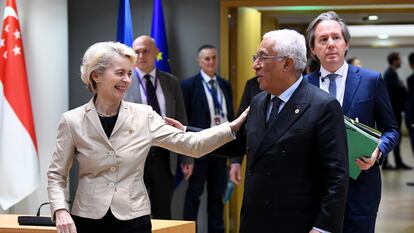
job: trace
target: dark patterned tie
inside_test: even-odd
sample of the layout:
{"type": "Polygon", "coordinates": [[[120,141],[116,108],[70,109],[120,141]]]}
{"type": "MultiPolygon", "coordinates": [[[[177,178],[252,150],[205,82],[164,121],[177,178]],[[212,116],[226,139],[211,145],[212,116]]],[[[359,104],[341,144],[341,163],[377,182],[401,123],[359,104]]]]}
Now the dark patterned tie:
{"type": "Polygon", "coordinates": [[[148,74],[147,73],[144,77],[144,78],[146,81],[146,85],[147,103],[148,105],[152,106],[153,110],[157,112],[159,114],[161,114],[159,105],[158,100],[156,94],[156,90],[152,82],[151,81],[151,76],[148,74]]]}
{"type": "Polygon", "coordinates": [[[268,119],[267,118],[266,124],[266,128],[270,125],[273,120],[277,117],[279,108],[282,102],[283,102],[279,97],[275,96],[276,97],[273,97],[271,101],[272,101],[273,105],[272,106],[271,112],[268,119]]]}
{"type": "Polygon", "coordinates": [[[219,101],[218,103],[218,98],[217,89],[215,85],[215,80],[213,79],[212,78],[209,82],[209,83],[211,87],[211,93],[214,105],[215,113],[215,114],[219,114],[220,112],[221,107],[220,106],[219,101]]]}
{"type": "Polygon", "coordinates": [[[338,76],[338,74],[332,73],[330,74],[329,74],[325,77],[329,78],[330,81],[329,86],[329,93],[333,95],[336,99],[337,95],[336,79],[338,76]]]}

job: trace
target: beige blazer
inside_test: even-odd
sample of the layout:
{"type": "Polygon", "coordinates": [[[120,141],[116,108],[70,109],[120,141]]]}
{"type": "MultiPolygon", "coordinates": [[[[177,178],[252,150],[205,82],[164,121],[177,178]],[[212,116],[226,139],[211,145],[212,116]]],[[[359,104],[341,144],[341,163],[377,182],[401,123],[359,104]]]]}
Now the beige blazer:
{"type": "Polygon", "coordinates": [[[234,139],[228,123],[207,129],[197,133],[183,132],[165,123],[161,117],[148,106],[122,101],[116,123],[109,140],[103,129],[92,99],[86,104],[63,114],[59,124],[56,147],[48,172],[48,193],[51,204],[51,212],[53,217],[56,210],[61,209],[70,210],[65,200],[68,200],[66,189],[69,171],[75,158],[79,163],[79,183],[71,213],[78,216],[94,219],[101,219],[110,208],[115,217],[121,220],[127,220],[150,214],[150,203],[143,180],[143,175],[145,160],[151,146],[159,146],[178,153],[188,155],[196,158],[208,153],[220,146],[234,139]]]}

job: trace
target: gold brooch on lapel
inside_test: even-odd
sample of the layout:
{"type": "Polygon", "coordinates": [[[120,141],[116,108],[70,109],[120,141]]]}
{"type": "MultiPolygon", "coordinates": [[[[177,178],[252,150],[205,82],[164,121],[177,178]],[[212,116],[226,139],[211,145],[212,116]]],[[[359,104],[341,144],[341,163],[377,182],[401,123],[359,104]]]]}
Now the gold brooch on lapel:
{"type": "Polygon", "coordinates": [[[300,111],[297,107],[294,111],[295,114],[298,114],[300,111]]]}

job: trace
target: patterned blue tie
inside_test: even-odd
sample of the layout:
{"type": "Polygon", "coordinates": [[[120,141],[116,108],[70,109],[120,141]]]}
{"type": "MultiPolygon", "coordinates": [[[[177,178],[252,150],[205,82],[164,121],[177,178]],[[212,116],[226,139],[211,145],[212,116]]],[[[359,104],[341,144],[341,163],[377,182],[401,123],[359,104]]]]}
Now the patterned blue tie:
{"type": "Polygon", "coordinates": [[[215,80],[214,79],[210,79],[212,80],[209,80],[209,83],[211,87],[211,93],[213,101],[215,112],[215,114],[219,114],[220,112],[221,107],[218,101],[218,96],[217,89],[215,84],[215,80]]]}
{"type": "Polygon", "coordinates": [[[329,78],[330,81],[329,86],[329,93],[333,95],[336,99],[337,95],[336,79],[338,76],[338,74],[332,73],[330,74],[329,74],[325,77],[329,78]]]}

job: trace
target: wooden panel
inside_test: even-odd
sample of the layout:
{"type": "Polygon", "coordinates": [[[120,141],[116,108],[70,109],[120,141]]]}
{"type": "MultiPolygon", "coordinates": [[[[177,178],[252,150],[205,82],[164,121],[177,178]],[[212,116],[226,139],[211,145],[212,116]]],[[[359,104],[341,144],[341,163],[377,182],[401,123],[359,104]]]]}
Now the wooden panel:
{"type": "MultiPolygon", "coordinates": [[[[56,227],[49,227],[27,226],[20,226],[17,221],[17,215],[0,215],[0,233],[56,233],[56,227]]],[[[191,221],[162,220],[152,220],[152,232],[155,233],[195,233],[195,222],[191,221]]]]}

